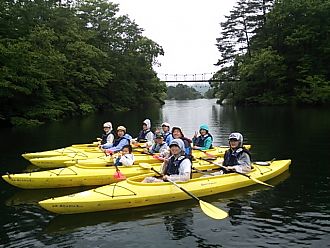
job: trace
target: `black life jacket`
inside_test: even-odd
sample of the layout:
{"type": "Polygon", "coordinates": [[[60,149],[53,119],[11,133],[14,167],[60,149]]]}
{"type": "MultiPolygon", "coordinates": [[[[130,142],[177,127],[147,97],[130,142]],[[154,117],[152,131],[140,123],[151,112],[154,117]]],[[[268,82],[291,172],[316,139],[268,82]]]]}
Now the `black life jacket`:
{"type": "Polygon", "coordinates": [[[241,147],[234,151],[231,149],[229,149],[225,152],[223,166],[233,166],[238,164],[238,159],[243,152],[244,154],[244,152],[248,154],[251,159],[251,155],[250,152],[246,149],[241,147]]]}
{"type": "Polygon", "coordinates": [[[102,140],[101,141],[101,145],[108,143],[107,142],[107,137],[111,134],[113,134],[115,138],[115,134],[113,130],[110,131],[110,132],[106,134],[102,134],[101,138],[102,140]]]}
{"type": "Polygon", "coordinates": [[[146,131],[142,130],[140,132],[137,138],[137,141],[142,143],[143,142],[147,142],[146,135],[150,132],[152,131],[150,129],[146,131]]]}
{"type": "Polygon", "coordinates": [[[171,156],[168,163],[166,167],[165,173],[163,174],[168,175],[177,175],[179,174],[179,170],[180,166],[183,161],[183,160],[187,158],[187,156],[181,156],[176,159],[175,158],[174,156],[171,156]]]}
{"type": "MultiPolygon", "coordinates": [[[[211,137],[212,142],[213,142],[213,138],[211,134],[207,133],[205,136],[199,135],[201,136],[198,136],[196,140],[194,145],[195,145],[199,147],[205,147],[205,140],[209,137],[211,137]]],[[[213,148],[212,147],[212,143],[210,147],[209,149],[213,148]]]]}

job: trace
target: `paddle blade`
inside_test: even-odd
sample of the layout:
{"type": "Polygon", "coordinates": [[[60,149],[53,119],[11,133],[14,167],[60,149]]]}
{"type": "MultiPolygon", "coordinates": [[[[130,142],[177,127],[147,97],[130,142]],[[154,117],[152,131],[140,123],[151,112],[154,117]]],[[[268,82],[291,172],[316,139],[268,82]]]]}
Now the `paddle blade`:
{"type": "Polygon", "coordinates": [[[201,200],[199,202],[202,210],[205,214],[214,219],[223,219],[227,217],[228,215],[228,213],[223,210],[220,209],[209,203],[205,202],[201,200]]]}
{"type": "Polygon", "coordinates": [[[114,175],[114,178],[117,180],[122,180],[126,179],[126,176],[121,173],[120,171],[116,171],[114,175]]]}

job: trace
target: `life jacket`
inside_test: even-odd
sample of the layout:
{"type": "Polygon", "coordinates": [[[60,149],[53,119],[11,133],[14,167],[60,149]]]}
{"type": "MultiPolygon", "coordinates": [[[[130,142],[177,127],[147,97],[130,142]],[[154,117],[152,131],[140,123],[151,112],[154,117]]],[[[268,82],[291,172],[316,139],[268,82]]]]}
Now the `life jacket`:
{"type": "Polygon", "coordinates": [[[101,138],[102,140],[101,141],[101,145],[108,143],[107,142],[107,137],[111,134],[113,134],[115,138],[115,134],[113,130],[111,131],[110,132],[106,134],[102,134],[101,138]]]}
{"type": "Polygon", "coordinates": [[[146,135],[150,132],[152,131],[150,129],[146,131],[142,130],[140,132],[137,138],[137,141],[142,143],[143,142],[147,142],[146,135]]]}
{"type": "Polygon", "coordinates": [[[180,166],[184,159],[188,158],[188,157],[184,155],[177,158],[177,159],[173,156],[171,156],[168,163],[166,167],[166,169],[164,173],[166,175],[177,175],[179,174],[179,170],[180,166]]]}
{"type": "Polygon", "coordinates": [[[170,133],[172,132],[168,132],[163,134],[164,140],[165,142],[167,138],[167,137],[172,134],[170,133]]]}
{"type": "Polygon", "coordinates": [[[165,142],[161,144],[154,144],[152,147],[152,152],[154,153],[158,153],[162,147],[162,146],[166,144],[166,142],[165,142]]]}
{"type": "Polygon", "coordinates": [[[130,140],[124,136],[119,138],[118,138],[114,140],[113,145],[113,147],[116,147],[120,142],[120,141],[124,139],[128,141],[128,144],[130,144],[130,140]]]}
{"type": "MultiPolygon", "coordinates": [[[[209,137],[211,137],[212,142],[213,142],[213,138],[211,134],[207,133],[205,136],[199,135],[201,136],[198,136],[196,140],[194,145],[198,146],[199,147],[205,147],[205,140],[209,137]]],[[[212,147],[212,143],[211,146],[209,149],[213,148],[212,147]]]]}
{"type": "Polygon", "coordinates": [[[244,152],[248,154],[251,159],[251,155],[249,151],[244,148],[241,147],[234,151],[231,150],[233,149],[229,149],[225,152],[223,166],[233,166],[238,164],[238,158],[242,155],[240,154],[244,153],[244,152]]]}

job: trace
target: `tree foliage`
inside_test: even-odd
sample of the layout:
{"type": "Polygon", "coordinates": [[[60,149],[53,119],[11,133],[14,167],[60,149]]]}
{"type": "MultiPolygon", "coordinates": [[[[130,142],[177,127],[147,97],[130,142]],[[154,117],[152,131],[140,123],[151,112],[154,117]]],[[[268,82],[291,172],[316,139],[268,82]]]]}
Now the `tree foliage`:
{"type": "Polygon", "coordinates": [[[180,84],[179,84],[174,87],[175,86],[169,86],[167,89],[167,99],[184,100],[190,99],[194,99],[203,98],[203,97],[200,92],[199,92],[195,89],[186,85],[180,84]]]}
{"type": "Polygon", "coordinates": [[[292,102],[300,104],[324,104],[330,102],[330,74],[328,68],[330,61],[330,39],[329,35],[330,25],[330,2],[326,0],[277,0],[271,8],[265,1],[257,0],[240,0],[237,5],[243,8],[235,7],[232,14],[222,26],[226,27],[218,40],[218,47],[221,54],[221,58],[218,63],[222,67],[213,77],[222,80],[222,83],[211,85],[216,91],[220,99],[230,98],[237,104],[255,103],[260,104],[286,104],[292,102]],[[252,24],[250,29],[237,29],[237,26],[243,27],[241,21],[233,17],[237,11],[241,13],[248,13],[246,20],[255,20],[252,24]],[[238,53],[237,47],[242,35],[239,31],[252,34],[243,40],[245,44],[241,46],[243,53],[238,53]],[[221,48],[230,42],[234,45],[227,51],[221,48]],[[267,10],[260,13],[260,9],[267,10]],[[255,8],[247,6],[260,6],[255,8]],[[249,33],[248,30],[255,30],[249,33]]]}
{"type": "Polygon", "coordinates": [[[9,119],[13,122],[18,119],[20,123],[30,120],[37,122],[53,120],[76,114],[83,114],[100,109],[108,108],[117,109],[131,109],[147,101],[158,101],[160,95],[164,95],[166,91],[166,84],[159,81],[152,66],[156,61],[157,56],[163,55],[163,49],[156,43],[142,35],[142,29],[133,21],[126,16],[119,16],[119,5],[103,0],[58,1],[54,0],[43,1],[29,0],[20,0],[16,1],[0,1],[0,98],[1,102],[0,111],[1,118],[9,119]]]}

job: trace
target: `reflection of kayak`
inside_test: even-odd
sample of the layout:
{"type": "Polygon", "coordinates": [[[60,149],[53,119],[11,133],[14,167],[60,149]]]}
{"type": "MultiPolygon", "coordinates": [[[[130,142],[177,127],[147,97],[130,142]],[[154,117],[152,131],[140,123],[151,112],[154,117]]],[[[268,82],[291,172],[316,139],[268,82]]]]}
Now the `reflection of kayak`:
{"type": "MultiPolygon", "coordinates": [[[[118,181],[115,176],[116,174],[116,168],[113,166],[106,167],[106,166],[99,167],[89,166],[82,166],[77,164],[69,167],[37,172],[15,174],[3,175],[3,179],[14,186],[21,188],[28,189],[48,188],[71,187],[109,184],[118,181]]],[[[148,169],[137,165],[131,166],[122,166],[118,167],[121,173],[127,177],[130,177],[152,172],[148,169]]],[[[203,161],[199,161],[199,163],[195,162],[194,167],[203,169],[204,168],[213,168],[216,166],[212,166],[207,162],[203,161]]],[[[161,163],[153,164],[153,168],[159,169],[161,165],[161,163]]]]}
{"type": "MultiPolygon", "coordinates": [[[[165,203],[189,199],[188,195],[169,182],[153,183],[142,183],[143,177],[155,175],[153,174],[130,177],[126,180],[79,193],[61,197],[53,198],[39,202],[42,207],[52,212],[62,214],[68,214],[101,211],[137,207],[165,203]]],[[[234,173],[222,175],[205,177],[199,173],[193,173],[193,178],[187,182],[182,182],[178,183],[181,187],[199,197],[204,196],[211,195],[240,188],[255,184],[255,181],[241,175],[234,173]]],[[[261,181],[265,181],[277,176],[287,170],[292,160],[281,160],[272,162],[269,166],[262,166],[254,165],[254,169],[248,174],[252,177],[261,181]]]]}

